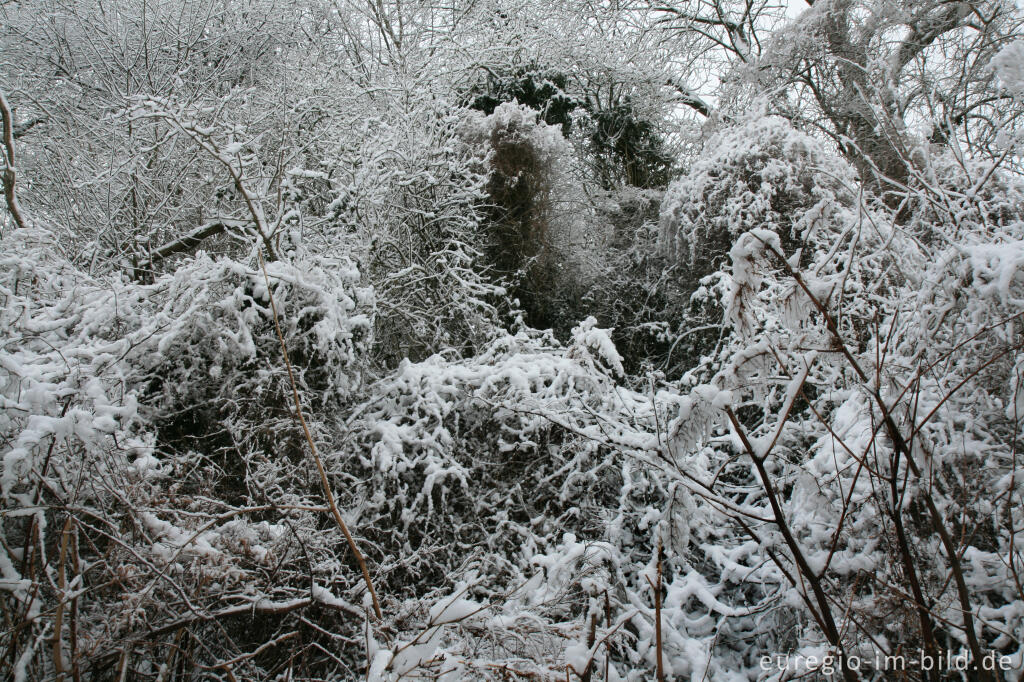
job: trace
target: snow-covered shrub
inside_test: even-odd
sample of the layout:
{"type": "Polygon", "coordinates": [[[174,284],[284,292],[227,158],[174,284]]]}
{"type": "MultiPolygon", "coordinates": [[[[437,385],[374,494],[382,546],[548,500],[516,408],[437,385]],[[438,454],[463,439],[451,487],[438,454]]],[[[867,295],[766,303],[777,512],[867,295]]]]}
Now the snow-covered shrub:
{"type": "Polygon", "coordinates": [[[520,104],[506,102],[499,105],[487,116],[477,113],[465,124],[464,133],[468,140],[487,149],[487,198],[489,213],[484,229],[486,233],[485,257],[496,275],[510,281],[510,295],[518,299],[532,325],[542,327],[551,326],[550,296],[556,279],[559,257],[553,247],[557,240],[554,216],[553,194],[560,171],[559,164],[564,162],[569,149],[558,126],[550,126],[538,119],[540,113],[520,104]]]}
{"type": "MultiPolygon", "coordinates": [[[[213,480],[226,473],[218,485],[221,499],[236,501],[236,495],[250,503],[255,490],[283,482],[250,480],[255,471],[285,458],[301,464],[306,456],[306,445],[294,419],[289,376],[285,373],[263,273],[231,260],[214,261],[201,255],[164,280],[164,287],[157,295],[168,302],[149,322],[164,325],[153,355],[132,354],[146,382],[142,399],[157,434],[156,448],[178,452],[199,451],[216,470],[208,472],[213,480]]],[[[350,403],[361,384],[373,333],[372,292],[359,287],[359,272],[347,261],[322,262],[310,258],[300,265],[274,261],[266,265],[295,380],[312,414],[329,414],[350,403]]]]}
{"type": "Polygon", "coordinates": [[[590,319],[579,326],[569,348],[538,336],[501,337],[473,358],[408,362],[372,384],[363,381],[372,324],[372,301],[351,264],[306,255],[294,261],[266,265],[300,400],[329,479],[369,561],[384,606],[385,620],[367,625],[358,572],[329,516],[288,402],[290,388],[263,274],[251,264],[200,255],[150,284],[89,277],[51,251],[52,235],[23,231],[5,237],[2,320],[12,337],[0,350],[3,373],[3,508],[2,598],[19,620],[2,637],[17,669],[41,676],[123,670],[134,677],[199,666],[250,679],[270,679],[294,653],[301,676],[353,678],[368,665],[380,677],[407,669],[430,670],[430,661],[447,651],[450,665],[480,679],[502,675],[493,662],[545,673],[581,661],[580,646],[606,641],[594,659],[622,672],[648,667],[651,611],[634,567],[649,564],[661,501],[670,495],[656,474],[622,452],[646,459],[656,445],[654,405],[674,399],[663,391],[653,400],[620,387],[621,360],[607,334],[590,319]],[[474,600],[484,611],[464,621],[474,600]],[[598,414],[620,423],[611,431],[598,414]]]}
{"type": "Polygon", "coordinates": [[[795,623],[790,636],[769,642],[773,649],[799,655],[828,649],[869,659],[898,650],[969,652],[976,662],[988,652],[1007,656],[1015,670],[1022,665],[1020,638],[1024,597],[1014,576],[1022,556],[1013,535],[1020,522],[1019,422],[1015,408],[1020,372],[1021,261],[1019,244],[1024,224],[1016,214],[1017,192],[1009,179],[984,170],[971,187],[931,184],[930,210],[917,213],[918,225],[927,227],[930,238],[924,241],[894,219],[866,206],[837,214],[843,221],[828,239],[807,244],[803,259],[790,257],[777,230],[755,226],[733,241],[729,266],[714,280],[732,332],[704,380],[732,392],[728,446],[709,449],[713,463],[747,462],[746,472],[719,491],[737,507],[726,512],[754,543],[750,548],[776,566],[774,620],[795,623]],[[794,627],[812,612],[816,627],[794,627]],[[856,622],[857,628],[839,630],[841,622],[856,622]]]}
{"type": "Polygon", "coordinates": [[[334,241],[339,233],[359,241],[342,248],[365,249],[364,273],[376,291],[378,314],[376,320],[376,356],[393,367],[404,358],[420,360],[442,350],[470,354],[495,336],[504,290],[485,275],[487,240],[481,235],[485,221],[487,171],[483,168],[486,149],[466,143],[460,131],[468,112],[431,97],[408,110],[403,108],[353,123],[361,132],[351,151],[333,161],[335,198],[329,209],[336,217],[334,241]]]}
{"type": "MultiPolygon", "coordinates": [[[[394,366],[404,357],[423,358],[442,350],[468,352],[492,338],[505,291],[487,278],[480,254],[487,242],[481,234],[486,193],[485,148],[467,143],[459,133],[467,112],[440,98],[418,95],[409,103],[406,90],[383,93],[371,115],[361,108],[367,104],[356,97],[323,124],[326,129],[311,142],[272,156],[281,168],[269,169],[263,156],[266,137],[225,119],[217,107],[179,101],[175,98],[137,97],[128,119],[134,125],[156,126],[153,136],[170,148],[184,141],[201,157],[213,159],[223,181],[233,188],[223,193],[243,208],[240,218],[218,218],[197,228],[200,237],[184,236],[158,249],[149,262],[164,260],[162,252],[185,253],[223,233],[235,237],[238,252],[238,236],[259,236],[266,251],[289,258],[296,249],[323,254],[344,254],[361,262],[361,272],[376,293],[379,314],[375,319],[377,357],[394,366]]],[[[311,97],[301,102],[301,116],[319,117],[325,108],[342,105],[311,97]]]]}
{"type": "Polygon", "coordinates": [[[733,241],[743,233],[754,228],[768,229],[778,234],[788,255],[802,246],[819,230],[835,230],[838,214],[853,204],[855,175],[848,165],[824,149],[820,141],[796,130],[786,120],[773,116],[751,117],[712,136],[704,145],[705,151],[691,166],[687,174],[669,185],[661,208],[660,229],[663,246],[692,269],[696,278],[710,273],[723,264],[733,241]]]}
{"type": "Polygon", "coordinates": [[[357,474],[368,483],[360,504],[374,554],[403,557],[380,574],[384,590],[404,599],[400,632],[391,646],[379,645],[371,671],[382,680],[398,680],[401,673],[436,674],[443,670],[475,679],[500,679],[501,672],[518,671],[522,676],[564,674],[566,664],[580,673],[608,668],[608,679],[649,680],[656,666],[654,586],[662,546],[664,658],[670,674],[698,679],[706,672],[718,679],[740,679],[756,664],[758,647],[770,644],[780,616],[757,616],[772,604],[780,577],[735,526],[721,523],[711,506],[701,504],[699,482],[713,479],[715,468],[725,466],[730,480],[737,482],[736,468],[705,444],[730,395],[713,386],[664,385],[647,394],[621,386],[622,360],[609,335],[590,318],[577,326],[567,347],[526,333],[499,339],[477,357],[452,361],[440,356],[404,366],[373,389],[374,396],[353,426],[360,438],[358,466],[376,473],[357,474]],[[467,620],[438,627],[437,614],[454,599],[467,620]],[[455,579],[463,586],[427,593],[423,589],[455,579]]]}
{"type": "Polygon", "coordinates": [[[677,265],[673,273],[689,300],[674,311],[680,320],[672,331],[671,367],[691,369],[720,349],[722,310],[715,298],[726,293],[715,272],[728,263],[730,251],[745,232],[757,229],[776,235],[779,251],[787,258],[797,256],[800,267],[808,265],[814,252],[847,237],[851,224],[857,221],[856,176],[850,165],[825,149],[821,141],[794,129],[786,120],[774,116],[750,117],[715,134],[704,144],[704,152],[691,165],[688,173],[668,186],[660,211],[659,240],[663,253],[677,265]]]}
{"type": "Polygon", "coordinates": [[[545,416],[547,411],[579,401],[600,405],[615,400],[613,376],[620,364],[606,333],[584,324],[580,343],[566,351],[543,340],[522,336],[500,338],[474,358],[455,362],[438,355],[418,364],[405,363],[373,390],[378,396],[354,426],[362,442],[360,462],[374,474],[375,489],[367,492],[377,513],[385,516],[402,531],[398,536],[383,534],[378,541],[386,547],[397,539],[405,544],[384,553],[399,552],[405,557],[394,578],[394,587],[415,593],[421,584],[438,584],[445,576],[486,547],[504,557],[514,556],[525,536],[515,530],[521,523],[531,536],[530,519],[548,518],[544,533],[553,533],[565,523],[588,522],[580,517],[571,522],[563,519],[570,500],[569,490],[579,483],[570,472],[577,467],[589,468],[593,477],[616,476],[599,458],[596,446],[568,445],[574,434],[545,416]],[[566,478],[546,479],[557,468],[565,466],[566,478]]]}
{"type": "MultiPolygon", "coordinates": [[[[231,665],[239,677],[256,678],[269,663],[258,653],[290,626],[284,615],[299,611],[318,623],[314,641],[363,612],[332,594],[358,582],[358,574],[338,554],[345,542],[326,515],[289,407],[291,391],[261,269],[239,262],[198,257],[148,286],[117,279],[92,279],[52,252],[51,233],[20,231],[6,236],[0,278],[0,319],[8,337],[0,350],[3,514],[0,588],[8,613],[18,614],[2,637],[17,677],[75,671],[94,675],[114,668],[142,676],[174,661],[217,667],[224,651],[255,650],[231,665]],[[55,639],[53,654],[39,646],[43,636],[55,639]]],[[[294,263],[270,262],[267,270],[301,401],[319,415],[329,416],[350,402],[361,384],[372,327],[372,296],[358,285],[359,274],[350,263],[307,256],[294,263]]],[[[337,656],[311,662],[310,669],[340,665],[337,656]]],[[[322,418],[308,419],[317,437],[327,428],[322,418]]]]}

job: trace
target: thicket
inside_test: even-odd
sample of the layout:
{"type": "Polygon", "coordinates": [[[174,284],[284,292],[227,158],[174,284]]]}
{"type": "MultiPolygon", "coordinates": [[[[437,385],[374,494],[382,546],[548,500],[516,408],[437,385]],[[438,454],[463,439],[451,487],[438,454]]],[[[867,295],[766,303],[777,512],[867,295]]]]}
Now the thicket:
{"type": "Polygon", "coordinates": [[[575,4],[522,7],[521,16],[417,4],[327,8],[301,1],[287,17],[273,3],[152,5],[65,3],[4,7],[3,56],[19,67],[1,89],[4,207],[0,225],[0,671],[11,680],[473,679],[688,680],[893,679],[877,662],[895,654],[967,657],[966,671],[907,669],[905,677],[930,681],[1016,679],[1024,668],[1024,477],[1019,460],[1024,284],[1024,189],[1019,166],[1024,86],[1012,27],[1020,12],[1004,3],[897,5],[822,1],[763,41],[771,8],[715,2],[624,12],[575,4]],[[699,76],[711,49],[720,51],[718,111],[655,62],[699,76]],[[710,119],[681,142],[669,122],[681,106],[710,119]],[[545,55],[525,38],[543,28],[566,42],[545,55]],[[946,127],[941,140],[906,123],[934,114],[946,127]],[[856,67],[890,76],[888,91],[861,73],[834,71],[856,67]],[[832,109],[840,92],[857,92],[855,110],[832,109]],[[912,86],[927,83],[958,94],[945,100],[912,86]],[[976,55],[952,75],[948,55],[976,55]],[[763,656],[784,656],[785,666],[763,669],[763,656]]]}

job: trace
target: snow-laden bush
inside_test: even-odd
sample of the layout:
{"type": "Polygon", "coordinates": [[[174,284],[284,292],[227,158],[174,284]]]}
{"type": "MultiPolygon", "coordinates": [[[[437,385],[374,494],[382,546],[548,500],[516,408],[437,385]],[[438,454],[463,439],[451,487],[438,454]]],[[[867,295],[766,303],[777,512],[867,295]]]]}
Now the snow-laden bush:
{"type": "MultiPolygon", "coordinates": [[[[97,674],[108,669],[139,677],[169,671],[229,670],[236,678],[267,679],[289,664],[298,676],[352,678],[368,667],[379,680],[403,671],[436,672],[442,664],[478,679],[499,678],[509,669],[527,675],[590,665],[636,680],[652,667],[654,628],[649,576],[658,542],[672,548],[705,527],[688,494],[659,472],[659,434],[688,403],[663,387],[650,396],[621,387],[622,361],[606,331],[584,320],[566,347],[539,335],[502,336],[473,358],[407,362],[371,384],[363,381],[374,308],[350,263],[311,257],[267,264],[271,293],[254,265],[199,256],[150,284],[91,278],[50,252],[51,235],[22,231],[5,238],[3,320],[12,337],[3,347],[3,598],[17,625],[3,636],[18,675],[97,674]],[[337,498],[365,554],[384,607],[384,621],[369,618],[363,582],[330,515],[289,404],[290,386],[268,302],[272,291],[305,416],[337,498]]],[[[676,666],[712,635],[669,637],[665,656],[676,666]]],[[[669,601],[664,613],[686,613],[693,606],[669,601]]]]}
{"type": "Polygon", "coordinates": [[[709,273],[724,263],[733,241],[744,232],[755,228],[768,229],[778,234],[788,255],[804,244],[819,230],[833,230],[839,221],[837,214],[854,203],[855,175],[849,166],[825,150],[820,141],[796,130],[786,120],[773,116],[751,117],[712,136],[704,145],[705,152],[692,164],[687,174],[670,185],[662,203],[660,223],[661,238],[664,248],[691,267],[698,277],[709,273]]]}
{"type": "Polygon", "coordinates": [[[372,364],[373,299],[352,263],[293,252],[293,260],[267,262],[270,291],[258,264],[196,256],[150,284],[91,278],[52,252],[48,233],[21,231],[5,237],[2,320],[13,336],[3,347],[3,598],[19,624],[4,636],[15,669],[41,676],[112,669],[157,676],[161,666],[231,671],[237,678],[268,679],[290,668],[294,677],[393,680],[412,675],[484,680],[574,674],[650,680],[659,664],[674,678],[738,680],[757,677],[762,653],[882,655],[919,646],[994,651],[1019,666],[1024,600],[1013,577],[1022,561],[1015,539],[1023,491],[1016,459],[1024,266],[1020,223],[932,222],[951,239],[926,242],[862,206],[806,243],[803,259],[790,256],[776,231],[760,227],[740,234],[730,248],[730,265],[707,282],[709,302],[721,301],[728,330],[720,350],[677,382],[632,379],[608,331],[589,318],[576,326],[565,344],[537,332],[498,335],[473,355],[439,354],[389,370],[372,364]],[[348,545],[324,506],[322,489],[290,404],[291,390],[270,305],[271,292],[307,422],[338,504],[365,556],[384,611],[376,620],[348,545]]]}
{"type": "Polygon", "coordinates": [[[622,360],[607,334],[590,319],[577,326],[567,347],[525,334],[500,339],[475,358],[452,361],[439,356],[403,367],[379,385],[355,428],[364,434],[362,465],[379,472],[363,506],[381,515],[372,525],[390,531],[371,538],[376,551],[403,557],[387,571],[391,591],[412,596],[426,584],[441,584],[446,573],[465,583],[439,605],[458,598],[466,619],[437,628],[438,605],[428,610],[425,601],[406,600],[410,615],[393,645],[377,652],[371,674],[392,681],[415,667],[420,675],[450,671],[454,678],[499,679],[502,671],[524,676],[564,674],[566,664],[579,673],[608,670],[608,679],[648,679],[656,665],[653,586],[658,570],[658,546],[664,547],[662,618],[666,624],[662,654],[670,672],[700,678],[706,667],[726,680],[757,664],[745,645],[770,633],[732,601],[758,597],[759,588],[743,585],[752,570],[765,579],[757,564],[741,570],[738,564],[758,560],[731,527],[716,527],[711,507],[700,507],[685,477],[711,476],[707,453],[691,454],[728,397],[710,385],[683,390],[664,386],[647,395],[618,384],[622,360]],[[716,632],[715,621],[730,616],[744,623],[736,632],[716,632]]]}
{"type": "MultiPolygon", "coordinates": [[[[673,275],[689,301],[676,308],[678,323],[665,332],[672,343],[665,369],[684,372],[714,358],[721,350],[722,329],[731,321],[723,319],[723,311],[738,311],[741,305],[760,305],[757,295],[746,297],[740,285],[730,293],[715,273],[729,264],[731,251],[744,234],[756,229],[775,241],[784,258],[796,258],[794,266],[815,268],[813,256],[848,238],[861,220],[885,220],[857,202],[856,174],[846,162],[826,150],[821,141],[793,128],[786,120],[771,116],[752,116],[715,133],[704,145],[704,152],[692,163],[688,173],[671,184],[661,204],[658,241],[663,252],[675,265],[673,275]],[[729,299],[723,308],[716,299],[719,293],[729,299]]],[[[732,324],[762,319],[757,315],[731,319],[732,324]]]]}
{"type": "MultiPolygon", "coordinates": [[[[872,660],[899,650],[968,652],[977,663],[988,653],[1006,657],[1015,671],[1021,667],[1024,594],[1016,577],[1022,559],[1015,535],[1021,523],[1018,396],[1021,364],[1022,264],[1020,245],[1024,224],[1009,208],[1017,202],[1009,179],[988,172],[968,190],[931,185],[929,207],[914,218],[932,236],[927,241],[867,208],[844,213],[847,224],[813,246],[801,262],[788,255],[777,230],[756,227],[738,236],[730,250],[730,264],[716,282],[732,332],[708,382],[733,392],[728,425],[733,453],[752,465],[741,482],[759,491],[743,498],[725,495],[743,505],[728,512],[751,536],[787,579],[779,584],[778,598],[804,604],[816,623],[775,644],[787,653],[805,655],[826,649],[872,660]]],[[[867,673],[885,676],[873,666],[867,673]]]]}
{"type": "MultiPolygon", "coordinates": [[[[2,391],[2,503],[5,515],[0,560],[4,606],[13,619],[2,637],[12,656],[14,676],[127,670],[138,676],[191,658],[191,665],[218,667],[228,651],[255,650],[230,664],[236,675],[252,679],[265,664],[258,649],[288,631],[282,615],[310,605],[321,629],[363,610],[331,595],[360,581],[339,552],[345,541],[327,518],[289,407],[291,391],[269,305],[266,281],[258,266],[200,256],[148,286],[118,279],[94,280],[52,253],[52,233],[20,231],[7,235],[0,277],[0,320],[7,336],[0,352],[2,391]]],[[[273,262],[266,264],[286,348],[296,365],[295,381],[303,403],[328,417],[350,401],[361,384],[372,324],[372,296],[358,285],[358,272],[351,264],[308,256],[294,263],[273,262]]],[[[324,421],[312,418],[311,430],[320,437],[324,421]]]]}
{"type": "Polygon", "coordinates": [[[400,105],[352,123],[361,132],[355,140],[346,139],[346,149],[332,161],[334,199],[327,210],[337,219],[325,240],[343,250],[365,252],[364,273],[376,292],[377,307],[375,355],[393,368],[404,358],[419,360],[441,351],[471,354],[495,336],[505,291],[486,275],[486,259],[481,256],[489,244],[483,233],[486,214],[488,172],[485,167],[486,148],[466,142],[461,131],[469,113],[431,95],[418,93],[415,106],[400,105]]]}

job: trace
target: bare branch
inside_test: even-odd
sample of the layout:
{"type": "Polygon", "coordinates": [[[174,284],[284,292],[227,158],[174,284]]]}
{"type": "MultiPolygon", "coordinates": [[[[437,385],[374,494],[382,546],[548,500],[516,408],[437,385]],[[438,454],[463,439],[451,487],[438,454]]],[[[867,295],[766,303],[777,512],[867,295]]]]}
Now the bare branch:
{"type": "Polygon", "coordinates": [[[710,117],[713,112],[712,107],[686,87],[678,83],[673,79],[669,79],[666,84],[678,92],[681,96],[680,102],[706,117],[710,117]]]}
{"type": "Polygon", "coordinates": [[[203,224],[184,235],[152,251],[148,261],[150,265],[155,265],[172,256],[189,251],[208,238],[218,235],[232,228],[241,228],[249,225],[247,221],[223,219],[203,224]]]}

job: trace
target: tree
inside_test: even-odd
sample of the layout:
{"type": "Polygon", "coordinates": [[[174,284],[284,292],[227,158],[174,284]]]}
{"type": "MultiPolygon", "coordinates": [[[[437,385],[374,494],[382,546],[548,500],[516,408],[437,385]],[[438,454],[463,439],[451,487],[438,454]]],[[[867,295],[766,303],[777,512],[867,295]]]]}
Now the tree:
{"type": "Polygon", "coordinates": [[[941,145],[957,144],[984,154],[994,132],[991,114],[1013,101],[991,90],[990,59],[1019,32],[1024,18],[1012,2],[936,2],[914,3],[837,1],[816,2],[790,27],[776,35],[757,68],[770,76],[768,87],[786,87],[787,96],[779,101],[783,109],[824,130],[857,168],[863,181],[892,206],[898,205],[925,143],[941,145]],[[808,117],[807,111],[815,111],[820,117],[808,117]]]}
{"type": "MultiPolygon", "coordinates": [[[[254,138],[238,140],[244,144],[281,124],[288,111],[280,88],[297,42],[300,22],[284,22],[269,4],[146,3],[142,8],[128,4],[49,3],[42,2],[5,7],[4,50],[10,61],[7,76],[16,107],[27,119],[46,121],[26,132],[26,136],[47,134],[37,145],[25,138],[21,172],[33,178],[23,195],[40,219],[69,226],[69,252],[88,257],[95,268],[131,261],[144,268],[150,253],[213,224],[252,219],[233,181],[218,160],[193,148],[173,149],[164,139],[175,132],[154,122],[122,115],[138,97],[172,98],[182,106],[216,106],[220,118],[245,127],[254,138]],[[254,94],[263,102],[244,123],[238,108],[255,104],[254,94]]],[[[263,139],[261,165],[271,166],[283,139],[263,139]]]]}
{"type": "Polygon", "coordinates": [[[766,97],[775,111],[809,132],[824,133],[857,169],[863,182],[892,207],[898,206],[928,145],[956,145],[993,158],[1001,153],[994,141],[1005,125],[1006,106],[1012,109],[1009,119],[1018,120],[1021,112],[1006,93],[993,92],[990,60],[1019,33],[1024,17],[1012,1],[903,3],[891,1],[824,0],[811,3],[795,20],[786,23],[782,6],[766,1],[734,3],[714,0],[686,6],[660,6],[665,26],[681,40],[703,42],[702,55],[722,77],[717,111],[684,87],[685,75],[674,80],[684,97],[683,103],[703,116],[732,117],[746,109],[751,97],[766,97]]]}

